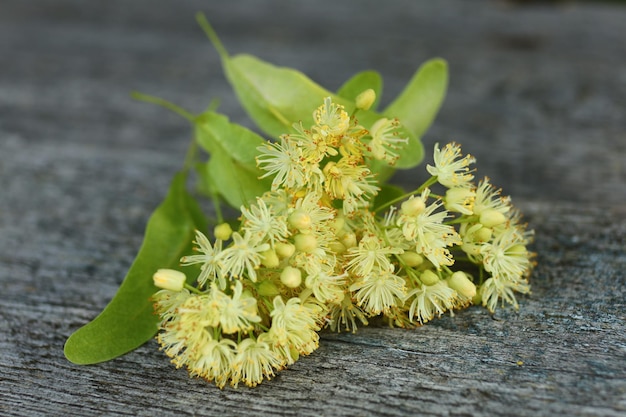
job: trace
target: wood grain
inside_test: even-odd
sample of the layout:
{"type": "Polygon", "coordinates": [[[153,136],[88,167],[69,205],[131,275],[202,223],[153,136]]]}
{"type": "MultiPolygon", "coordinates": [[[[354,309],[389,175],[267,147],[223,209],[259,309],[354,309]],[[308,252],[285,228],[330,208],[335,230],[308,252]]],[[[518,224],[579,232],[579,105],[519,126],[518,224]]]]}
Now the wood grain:
{"type": "MultiPolygon", "coordinates": [[[[240,1],[231,3],[192,1],[81,2],[77,0],[35,1],[4,0],[0,10],[0,334],[0,416],[140,415],[447,416],[626,416],[626,134],[626,26],[626,8],[618,4],[569,4],[518,6],[511,3],[483,1],[339,2],[240,1]],[[274,63],[298,68],[332,90],[358,70],[378,69],[386,80],[383,102],[388,104],[422,61],[437,55],[448,59],[451,70],[449,95],[436,122],[424,139],[427,150],[437,141],[457,140],[478,159],[478,171],[511,194],[536,232],[537,268],[532,277],[533,293],[520,299],[520,310],[500,309],[494,316],[476,306],[411,331],[378,327],[363,328],[356,334],[323,333],[320,349],[255,389],[220,389],[176,371],[152,341],[124,357],[100,365],[81,367],[67,362],[61,353],[66,337],[101,311],[117,289],[140,244],[146,219],[165,194],[168,181],[181,164],[191,132],[185,121],[158,108],[132,101],[127,94],[134,89],[165,98],[199,112],[214,98],[221,98],[221,110],[237,122],[250,125],[222,77],[217,56],[196,26],[192,14],[203,9],[232,53],[248,52],[274,63]]],[[[424,177],[421,169],[397,175],[396,183],[409,185],[424,177]]]]}

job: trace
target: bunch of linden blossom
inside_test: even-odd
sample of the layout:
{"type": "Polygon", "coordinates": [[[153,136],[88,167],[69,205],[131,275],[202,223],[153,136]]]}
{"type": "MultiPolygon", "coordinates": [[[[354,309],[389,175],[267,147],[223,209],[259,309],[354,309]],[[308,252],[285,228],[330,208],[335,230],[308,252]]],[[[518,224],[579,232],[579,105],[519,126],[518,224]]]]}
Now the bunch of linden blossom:
{"type": "MultiPolygon", "coordinates": [[[[221,388],[228,384],[254,386],[318,347],[318,331],[325,327],[355,331],[358,323],[366,324],[369,317],[384,315],[392,325],[407,327],[423,324],[449,310],[480,303],[493,312],[500,299],[517,307],[514,292],[528,293],[532,254],[526,250],[532,235],[520,221],[520,213],[485,179],[474,185],[471,155],[462,156],[459,145],[434,146],[434,166],[426,166],[432,177],[413,192],[375,208],[370,203],[379,190],[375,177],[368,167],[367,160],[384,160],[391,164],[398,158],[397,149],[407,141],[398,135],[399,121],[381,118],[367,131],[339,105],[327,98],[314,113],[315,124],[307,129],[300,123],[294,125],[295,132],[259,148],[258,165],[273,180],[271,190],[247,207],[241,207],[240,227],[234,232],[227,223],[216,226],[213,242],[198,230],[195,241],[198,253],[181,259],[182,266],[200,264],[196,288],[185,284],[185,274],[172,270],[159,270],[154,276],[155,284],[162,289],[154,296],[155,308],[161,319],[158,342],[177,367],[185,366],[191,375],[214,381],[221,388]],[[438,183],[444,191],[437,195],[429,188],[438,183]]],[[[373,100],[373,92],[368,90],[357,99],[357,108],[367,109],[373,100]]]]}

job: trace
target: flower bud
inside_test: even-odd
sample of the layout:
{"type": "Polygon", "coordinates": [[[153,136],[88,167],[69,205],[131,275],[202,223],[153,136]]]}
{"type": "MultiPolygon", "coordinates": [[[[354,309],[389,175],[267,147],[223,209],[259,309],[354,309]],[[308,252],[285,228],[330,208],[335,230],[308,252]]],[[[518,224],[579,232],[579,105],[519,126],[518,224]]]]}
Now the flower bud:
{"type": "Polygon", "coordinates": [[[449,287],[457,291],[458,294],[465,298],[473,298],[476,294],[476,286],[472,281],[468,279],[467,274],[461,271],[457,271],[452,274],[447,280],[449,287]]]}
{"type": "Polygon", "coordinates": [[[507,254],[515,256],[527,257],[528,255],[527,247],[521,244],[516,244],[508,249],[506,252],[507,254]]]}
{"type": "Polygon", "coordinates": [[[294,236],[295,245],[296,249],[302,252],[311,252],[317,248],[317,241],[316,237],[312,234],[301,234],[301,233],[294,236]]]}
{"type": "Polygon", "coordinates": [[[430,270],[425,270],[420,276],[420,280],[423,284],[428,285],[432,285],[436,284],[439,280],[439,276],[437,274],[430,270]]]}
{"type": "Polygon", "coordinates": [[[402,260],[405,264],[406,266],[411,267],[416,267],[420,265],[424,262],[424,258],[419,254],[413,251],[405,251],[405,252],[399,255],[402,260]]]}
{"type": "Polygon", "coordinates": [[[486,227],[482,227],[474,233],[473,238],[474,242],[487,242],[491,239],[493,232],[492,228],[486,227]]]}
{"type": "Polygon", "coordinates": [[[300,269],[288,266],[281,272],[280,278],[281,282],[286,286],[290,288],[296,288],[301,285],[302,279],[302,274],[300,269]]]}
{"type": "Polygon", "coordinates": [[[159,269],[153,276],[153,281],[155,286],[160,288],[169,290],[174,291],[181,291],[183,288],[186,281],[186,275],[182,272],[176,270],[170,269],[159,269]]]}
{"type": "Polygon", "coordinates": [[[296,210],[288,216],[288,223],[293,227],[301,231],[308,230],[312,227],[312,220],[309,214],[302,210],[296,210]]]}
{"type": "Polygon", "coordinates": [[[348,233],[343,234],[340,238],[341,243],[348,249],[356,246],[357,245],[357,241],[356,236],[355,234],[351,232],[346,232],[348,233]]]}
{"type": "Polygon", "coordinates": [[[277,242],[274,246],[277,255],[281,258],[288,258],[294,254],[296,248],[293,244],[289,243],[277,242]]]}
{"type": "Polygon", "coordinates": [[[340,241],[334,240],[336,241],[331,241],[329,244],[329,248],[332,252],[336,254],[340,254],[344,253],[347,249],[340,241]]]}
{"type": "Polygon", "coordinates": [[[280,262],[275,250],[270,249],[259,254],[263,257],[261,262],[265,267],[270,268],[274,268],[278,267],[280,262]]]}
{"type": "Polygon", "coordinates": [[[229,223],[221,223],[214,228],[214,235],[216,239],[219,239],[224,241],[230,239],[231,236],[233,231],[229,223]]]}
{"type": "Polygon", "coordinates": [[[447,190],[445,196],[444,205],[447,210],[469,215],[473,214],[473,207],[475,196],[475,192],[471,188],[465,187],[454,187],[447,190]]]}
{"type": "Polygon", "coordinates": [[[342,231],[345,225],[345,219],[341,214],[333,219],[332,223],[334,231],[337,235],[340,231],[342,231]]]}
{"type": "Polygon", "coordinates": [[[481,213],[479,221],[486,227],[493,227],[497,226],[506,222],[506,216],[502,213],[494,209],[487,209],[481,213]]]}
{"type": "Polygon", "coordinates": [[[475,196],[475,192],[471,188],[463,187],[455,187],[449,188],[446,192],[445,199],[446,201],[457,202],[463,202],[467,200],[471,200],[475,196]]]}
{"type": "Polygon", "coordinates": [[[376,92],[372,89],[367,89],[359,94],[355,99],[355,103],[357,108],[363,110],[369,110],[375,101],[376,99],[376,92]]]}
{"type": "Polygon", "coordinates": [[[411,197],[410,199],[406,201],[401,204],[401,210],[402,214],[409,216],[416,216],[422,212],[425,208],[425,202],[420,198],[411,197]]]}

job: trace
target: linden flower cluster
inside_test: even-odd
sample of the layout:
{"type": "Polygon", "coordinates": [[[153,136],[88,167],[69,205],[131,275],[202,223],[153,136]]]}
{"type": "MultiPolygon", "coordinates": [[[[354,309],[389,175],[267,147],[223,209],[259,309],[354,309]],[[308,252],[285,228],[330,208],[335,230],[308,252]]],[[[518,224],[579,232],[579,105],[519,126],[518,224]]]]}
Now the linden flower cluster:
{"type": "MultiPolygon", "coordinates": [[[[380,188],[367,162],[378,160],[393,164],[398,157],[398,149],[408,141],[399,134],[399,121],[382,118],[367,129],[329,98],[313,113],[314,125],[307,129],[300,122],[294,125],[295,133],[283,135],[279,141],[260,146],[257,164],[273,180],[271,189],[248,206],[241,207],[240,224],[235,232],[227,223],[216,226],[213,241],[197,230],[195,242],[197,253],[180,259],[183,266],[199,265],[196,287],[185,284],[186,275],[170,269],[158,270],[153,279],[161,290],[154,295],[155,309],[161,319],[158,342],[177,367],[186,367],[191,375],[215,382],[220,388],[227,384],[255,386],[318,347],[318,331],[327,326],[334,330],[356,331],[359,322],[365,325],[371,317],[384,315],[392,326],[408,327],[423,324],[445,312],[475,303],[484,305],[492,312],[500,301],[518,306],[513,292],[528,293],[532,254],[527,249],[532,235],[521,222],[519,213],[486,178],[477,184],[473,183],[472,156],[463,156],[459,145],[434,146],[434,165],[426,167],[432,177],[411,193],[373,207],[373,200],[380,188]],[[444,191],[436,196],[431,189],[437,182],[444,191]]],[[[366,110],[373,101],[370,90],[357,99],[358,108],[366,110]]]]}

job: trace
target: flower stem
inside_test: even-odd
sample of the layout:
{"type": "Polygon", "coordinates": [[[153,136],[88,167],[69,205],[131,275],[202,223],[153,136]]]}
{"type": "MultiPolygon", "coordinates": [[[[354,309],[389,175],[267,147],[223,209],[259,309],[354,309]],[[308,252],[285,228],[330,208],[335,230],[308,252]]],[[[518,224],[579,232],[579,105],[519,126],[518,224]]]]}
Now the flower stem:
{"type": "Polygon", "coordinates": [[[374,209],[374,213],[378,213],[383,210],[398,202],[403,200],[411,196],[422,192],[426,188],[431,185],[437,182],[437,176],[432,176],[419,187],[415,190],[393,199],[385,203],[374,209]]]}
{"type": "Polygon", "coordinates": [[[136,91],[131,93],[131,97],[137,100],[158,105],[170,110],[178,114],[189,121],[189,122],[194,123],[196,119],[196,116],[179,106],[164,99],[157,97],[141,93],[136,91]]]}
{"type": "Polygon", "coordinates": [[[193,293],[198,294],[203,294],[203,292],[197,288],[186,283],[184,284],[184,288],[188,290],[193,293]]]}

